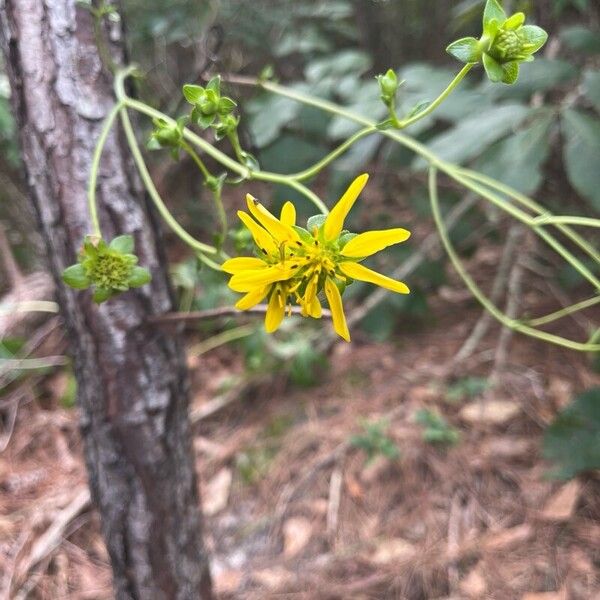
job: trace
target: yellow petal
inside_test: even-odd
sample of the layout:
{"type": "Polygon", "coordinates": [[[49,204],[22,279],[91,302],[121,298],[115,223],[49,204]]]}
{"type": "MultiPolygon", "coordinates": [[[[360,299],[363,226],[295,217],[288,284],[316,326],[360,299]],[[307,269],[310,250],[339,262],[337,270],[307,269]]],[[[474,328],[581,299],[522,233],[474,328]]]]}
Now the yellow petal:
{"type": "Polygon", "coordinates": [[[231,277],[228,284],[232,290],[242,292],[248,292],[259,286],[263,286],[288,279],[292,276],[293,270],[276,266],[268,268],[237,273],[231,277]]]}
{"type": "Polygon", "coordinates": [[[280,221],[252,196],[247,194],[246,199],[248,208],[255,219],[280,243],[288,241],[295,241],[299,239],[299,234],[289,226],[280,221]]]}
{"type": "Polygon", "coordinates": [[[235,274],[239,272],[244,272],[248,270],[255,270],[268,267],[268,264],[259,258],[251,257],[235,257],[226,261],[221,265],[221,269],[226,273],[235,274]]]}
{"type": "Polygon", "coordinates": [[[344,221],[346,217],[368,180],[368,174],[364,174],[357,177],[351,184],[341,198],[332,209],[325,221],[324,226],[324,235],[326,240],[332,240],[338,237],[343,229],[344,221]]]}
{"type": "Polygon", "coordinates": [[[360,264],[352,262],[343,262],[338,264],[339,269],[346,275],[351,278],[371,283],[398,293],[406,294],[410,292],[409,288],[405,284],[378,273],[360,264]]]}
{"type": "Polygon", "coordinates": [[[341,255],[352,258],[364,258],[376,253],[391,245],[401,243],[410,237],[410,232],[401,228],[380,230],[366,232],[358,235],[347,242],[341,251],[341,255]]]}
{"type": "Polygon", "coordinates": [[[266,286],[261,288],[257,288],[249,292],[238,301],[234,306],[239,310],[247,310],[257,305],[264,299],[270,288],[270,286],[266,286]]]}
{"type": "Polygon", "coordinates": [[[319,299],[315,296],[312,300],[306,311],[308,315],[313,318],[317,319],[321,318],[322,314],[322,308],[319,299]]]}
{"type": "Polygon", "coordinates": [[[284,298],[279,287],[278,287],[273,290],[270,298],[265,318],[265,330],[269,333],[276,331],[282,322],[285,312],[285,304],[286,298],[284,298]]]}
{"type": "Polygon", "coordinates": [[[238,216],[251,233],[258,248],[262,250],[264,254],[274,254],[278,253],[278,246],[272,236],[246,213],[242,211],[237,211],[238,216]]]}
{"type": "Polygon", "coordinates": [[[283,206],[281,211],[280,220],[283,224],[291,227],[296,224],[296,211],[295,207],[293,203],[288,200],[283,206]]]}
{"type": "Polygon", "coordinates": [[[334,282],[328,277],[325,281],[325,292],[331,310],[334,329],[343,339],[349,342],[350,340],[350,336],[346,321],[340,292],[334,282]]]}

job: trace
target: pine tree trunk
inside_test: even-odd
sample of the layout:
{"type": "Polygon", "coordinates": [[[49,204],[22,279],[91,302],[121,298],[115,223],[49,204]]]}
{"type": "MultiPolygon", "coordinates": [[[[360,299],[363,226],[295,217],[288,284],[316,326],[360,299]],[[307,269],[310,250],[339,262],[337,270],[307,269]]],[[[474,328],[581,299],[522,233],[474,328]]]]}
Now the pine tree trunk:
{"type": "MultiPolygon", "coordinates": [[[[56,282],[60,307],[69,333],[77,382],[82,434],[92,496],[101,516],[102,529],[112,563],[116,598],[121,599],[163,600],[209,598],[211,593],[207,558],[202,543],[198,495],[188,418],[188,378],[179,342],[148,323],[147,317],[172,310],[172,300],[156,226],[118,133],[111,133],[104,151],[98,186],[100,217],[105,240],[126,232],[134,235],[140,264],[152,270],[152,284],[121,295],[98,307],[92,303],[89,291],[77,292],[66,288],[59,277],[63,269],[74,262],[83,237],[91,231],[86,204],[86,187],[93,150],[105,116],[114,104],[111,77],[102,66],[94,34],[92,14],[73,0],[6,0],[0,3],[0,38],[12,91],[12,99],[31,195],[47,251],[48,266],[56,282]]],[[[106,33],[113,61],[124,62],[121,24],[112,24],[106,33]]]]}

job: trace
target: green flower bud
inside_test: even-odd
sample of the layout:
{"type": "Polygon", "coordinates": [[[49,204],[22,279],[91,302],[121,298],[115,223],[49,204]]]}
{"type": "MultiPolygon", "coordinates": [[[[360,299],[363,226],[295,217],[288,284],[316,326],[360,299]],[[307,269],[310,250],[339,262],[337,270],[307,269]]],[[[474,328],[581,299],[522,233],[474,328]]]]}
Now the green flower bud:
{"type": "Polygon", "coordinates": [[[385,75],[379,75],[378,80],[382,95],[393,96],[396,92],[398,88],[398,81],[396,73],[392,69],[388,69],[385,75]]]}
{"type": "Polygon", "coordinates": [[[383,75],[378,75],[376,78],[378,82],[381,93],[381,99],[388,106],[393,103],[399,84],[396,74],[392,69],[390,69],[383,75]]]}
{"type": "Polygon", "coordinates": [[[213,127],[215,131],[215,136],[217,140],[223,139],[236,130],[238,126],[239,122],[239,117],[235,117],[232,113],[227,115],[221,116],[219,121],[213,127]]]}
{"type": "Polygon", "coordinates": [[[548,37],[546,32],[538,26],[524,25],[525,16],[521,11],[508,17],[498,0],[487,0],[484,10],[483,21],[483,33],[479,40],[470,37],[457,40],[448,46],[447,51],[460,61],[467,63],[482,63],[489,79],[494,82],[514,83],[518,77],[520,63],[532,61],[534,53],[538,51],[545,43],[548,37]]]}
{"type": "Polygon", "coordinates": [[[149,146],[152,149],[169,147],[174,148],[178,148],[180,145],[183,138],[183,128],[187,117],[182,117],[175,123],[168,123],[163,119],[153,119],[154,129],[150,137],[149,146]]]}
{"type": "Polygon", "coordinates": [[[63,273],[63,279],[67,285],[76,289],[96,288],[93,297],[95,302],[100,303],[119,293],[134,287],[139,287],[149,282],[152,277],[147,269],[137,266],[138,258],[133,252],[134,244],[132,236],[128,235],[115,237],[108,246],[103,240],[90,236],[86,237],[78,258],[78,263],[67,268],[63,273]]]}

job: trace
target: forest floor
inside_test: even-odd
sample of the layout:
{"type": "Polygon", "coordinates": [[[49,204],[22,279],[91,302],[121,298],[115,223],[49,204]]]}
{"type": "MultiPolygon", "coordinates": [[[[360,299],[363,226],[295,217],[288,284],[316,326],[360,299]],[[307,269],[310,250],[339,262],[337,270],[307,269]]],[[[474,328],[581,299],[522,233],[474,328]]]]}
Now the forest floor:
{"type": "MultiPolygon", "coordinates": [[[[581,355],[519,336],[511,341],[509,360],[496,385],[476,397],[457,398],[450,390],[467,375],[486,378],[490,372],[489,350],[494,349],[499,331],[495,325],[476,355],[452,370],[445,369],[481,313],[474,304],[457,306],[439,296],[434,302],[435,324],[409,336],[398,333],[394,343],[372,344],[358,333],[356,343],[334,345],[329,369],[318,386],[306,389],[291,388],[278,376],[245,393],[218,412],[194,423],[194,441],[215,587],[219,598],[340,598],[586,600],[600,597],[600,480],[592,475],[564,483],[546,478],[549,467],[540,456],[541,430],[577,391],[599,383],[581,355]],[[438,411],[461,435],[453,446],[427,443],[414,415],[423,408],[438,411]],[[372,460],[349,440],[364,431],[359,419],[380,423],[379,432],[398,447],[398,458],[376,455],[372,460]]],[[[111,599],[109,560],[99,532],[98,514],[90,508],[75,409],[61,408],[51,401],[64,385],[64,374],[57,373],[40,384],[36,398],[20,405],[9,443],[0,456],[0,570],[5,598],[82,599],[111,599]]],[[[243,368],[240,359],[224,347],[190,363],[194,378],[193,414],[215,398],[224,378],[243,368]]]]}

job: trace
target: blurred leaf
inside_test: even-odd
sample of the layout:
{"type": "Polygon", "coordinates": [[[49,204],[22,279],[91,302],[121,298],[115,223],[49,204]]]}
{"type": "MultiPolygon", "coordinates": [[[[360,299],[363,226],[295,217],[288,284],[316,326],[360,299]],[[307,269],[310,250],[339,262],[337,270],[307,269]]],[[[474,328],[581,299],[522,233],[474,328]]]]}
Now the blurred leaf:
{"type": "Polygon", "coordinates": [[[450,385],[449,385],[446,391],[446,399],[450,402],[456,403],[468,398],[474,398],[478,396],[488,389],[489,383],[487,379],[478,377],[466,377],[459,379],[450,385]]]}
{"type": "Polygon", "coordinates": [[[285,33],[272,49],[274,56],[281,57],[285,57],[297,53],[302,54],[321,53],[331,51],[332,47],[330,42],[324,32],[320,31],[317,27],[310,25],[295,31],[289,31],[285,33]]]}
{"type": "Polygon", "coordinates": [[[544,434],[543,447],[544,458],[557,464],[557,468],[551,473],[555,478],[571,478],[584,471],[600,468],[600,387],[596,387],[578,395],[572,403],[560,413],[544,434]]]}
{"type": "Polygon", "coordinates": [[[323,146],[310,142],[291,134],[283,134],[261,152],[261,161],[265,169],[285,173],[290,173],[304,169],[320,159],[328,152],[323,146]]]}
{"type": "Polygon", "coordinates": [[[586,96],[592,103],[598,112],[600,113],[600,70],[588,70],[584,73],[583,82],[583,88],[586,96]]]}
{"type": "Polygon", "coordinates": [[[596,54],[600,53],[600,32],[593,30],[588,27],[581,25],[577,25],[561,30],[560,37],[563,43],[573,50],[587,54],[596,54]]]}
{"type": "Polygon", "coordinates": [[[424,441],[434,444],[455,444],[459,441],[460,435],[457,429],[448,424],[445,418],[437,412],[427,409],[421,409],[415,414],[415,421],[424,427],[423,436],[424,441]]]}
{"type": "Polygon", "coordinates": [[[371,59],[364,51],[350,49],[348,50],[342,50],[324,58],[314,60],[309,63],[305,70],[305,75],[308,81],[317,81],[322,79],[327,76],[339,76],[351,73],[355,76],[364,72],[371,67],[371,59]]]}
{"type": "Polygon", "coordinates": [[[544,111],[527,126],[519,130],[516,134],[498,142],[484,153],[474,166],[475,169],[509,185],[525,194],[532,194],[537,190],[542,180],[542,173],[541,168],[546,160],[549,152],[549,132],[553,122],[553,115],[548,111],[544,111]]]}
{"type": "Polygon", "coordinates": [[[569,180],[575,189],[584,197],[589,200],[596,210],[600,210],[600,164],[600,120],[575,109],[565,109],[562,114],[563,131],[566,138],[566,143],[564,147],[564,159],[569,180]]]}
{"type": "MultiPolygon", "coordinates": [[[[490,145],[518,127],[523,120],[529,115],[530,109],[524,105],[512,103],[491,108],[464,120],[449,130],[433,138],[428,145],[429,149],[441,159],[460,164],[474,158],[487,149],[490,145]]],[[[413,164],[415,168],[424,168],[426,163],[419,157],[413,164]]]]}
{"type": "Polygon", "coordinates": [[[368,462],[372,461],[377,455],[381,455],[392,460],[399,458],[400,453],[394,441],[386,435],[385,430],[388,424],[385,420],[373,422],[361,420],[361,424],[363,431],[361,434],[351,436],[349,441],[351,446],[364,450],[367,455],[368,462]]]}
{"type": "Polygon", "coordinates": [[[292,121],[298,114],[301,108],[301,104],[280,96],[265,94],[246,103],[245,107],[250,115],[248,121],[251,134],[255,145],[259,148],[263,148],[275,140],[280,135],[282,128],[292,121]]]}

